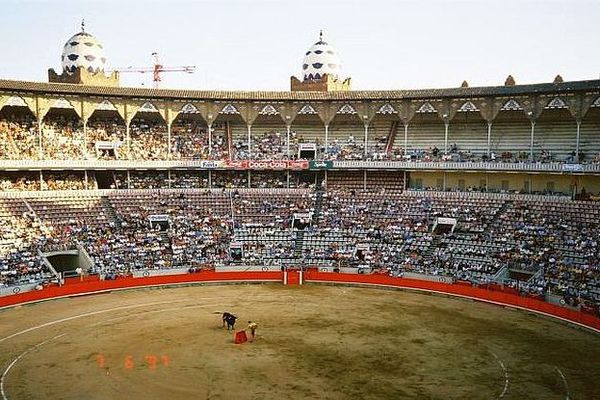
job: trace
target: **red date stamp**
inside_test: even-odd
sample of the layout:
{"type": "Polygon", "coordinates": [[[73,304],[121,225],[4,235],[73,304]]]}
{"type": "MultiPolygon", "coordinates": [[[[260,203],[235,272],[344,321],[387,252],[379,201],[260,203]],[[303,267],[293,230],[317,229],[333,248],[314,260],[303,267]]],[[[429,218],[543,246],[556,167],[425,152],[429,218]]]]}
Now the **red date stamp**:
{"type": "Polygon", "coordinates": [[[154,370],[170,366],[171,360],[168,355],[147,354],[142,357],[135,357],[132,355],[128,355],[118,358],[114,358],[109,361],[103,354],[96,354],[96,363],[99,368],[109,369],[112,367],[121,367],[126,370],[132,370],[137,366],[143,368],[154,370]]]}

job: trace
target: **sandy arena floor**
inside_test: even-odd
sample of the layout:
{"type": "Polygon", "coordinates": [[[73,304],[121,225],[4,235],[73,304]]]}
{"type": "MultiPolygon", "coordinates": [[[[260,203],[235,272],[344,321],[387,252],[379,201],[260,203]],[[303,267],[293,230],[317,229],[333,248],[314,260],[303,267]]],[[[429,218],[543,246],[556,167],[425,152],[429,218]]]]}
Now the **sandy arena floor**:
{"type": "Polygon", "coordinates": [[[600,336],[527,313],[480,303],[401,291],[325,286],[286,287],[274,285],[203,286],[137,290],[58,300],[0,311],[0,399],[299,399],[557,399],[600,399],[600,336]],[[237,329],[245,329],[249,318],[259,323],[257,340],[241,345],[233,345],[233,335],[221,327],[220,311],[227,310],[239,315],[237,329]]]}

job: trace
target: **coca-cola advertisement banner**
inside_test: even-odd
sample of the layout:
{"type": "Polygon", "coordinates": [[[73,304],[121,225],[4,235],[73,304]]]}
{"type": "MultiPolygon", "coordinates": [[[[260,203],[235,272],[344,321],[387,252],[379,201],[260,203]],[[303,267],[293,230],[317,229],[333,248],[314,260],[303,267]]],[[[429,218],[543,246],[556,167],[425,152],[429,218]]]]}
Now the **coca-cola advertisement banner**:
{"type": "Polygon", "coordinates": [[[243,170],[248,170],[246,169],[255,170],[304,170],[309,168],[309,162],[305,160],[247,160],[239,161],[231,160],[226,162],[226,166],[228,169],[243,170]]]}

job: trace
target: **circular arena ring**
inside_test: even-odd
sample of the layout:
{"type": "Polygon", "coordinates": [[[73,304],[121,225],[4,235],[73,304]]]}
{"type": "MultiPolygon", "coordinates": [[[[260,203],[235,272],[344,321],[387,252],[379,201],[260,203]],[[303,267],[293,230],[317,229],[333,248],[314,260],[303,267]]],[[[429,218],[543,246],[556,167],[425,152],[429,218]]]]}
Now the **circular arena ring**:
{"type": "Polygon", "coordinates": [[[598,399],[600,391],[595,378],[600,375],[600,337],[595,333],[522,311],[479,302],[415,292],[326,285],[287,286],[274,284],[192,286],[145,288],[54,300],[0,310],[0,399],[11,399],[264,399],[598,399]],[[230,311],[238,316],[237,330],[246,329],[248,319],[258,323],[256,339],[236,346],[233,333],[222,326],[221,312],[230,311]]]}

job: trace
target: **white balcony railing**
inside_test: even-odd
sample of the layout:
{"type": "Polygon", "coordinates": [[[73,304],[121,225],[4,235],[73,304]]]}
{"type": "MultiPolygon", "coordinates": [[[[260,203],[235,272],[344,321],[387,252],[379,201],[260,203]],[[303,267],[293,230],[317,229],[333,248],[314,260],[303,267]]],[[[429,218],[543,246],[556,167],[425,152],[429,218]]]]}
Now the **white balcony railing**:
{"type": "MultiPolygon", "coordinates": [[[[575,164],[557,163],[523,162],[512,163],[506,162],[462,162],[440,161],[423,162],[417,161],[332,161],[332,168],[337,170],[352,169],[384,169],[407,170],[466,170],[489,171],[512,171],[535,172],[600,173],[600,164],[575,164]]],[[[206,160],[148,161],[120,160],[0,160],[0,170],[100,170],[131,169],[142,170],[146,169],[155,170],[182,169],[188,168],[199,169],[228,169],[226,162],[206,160]]]]}

